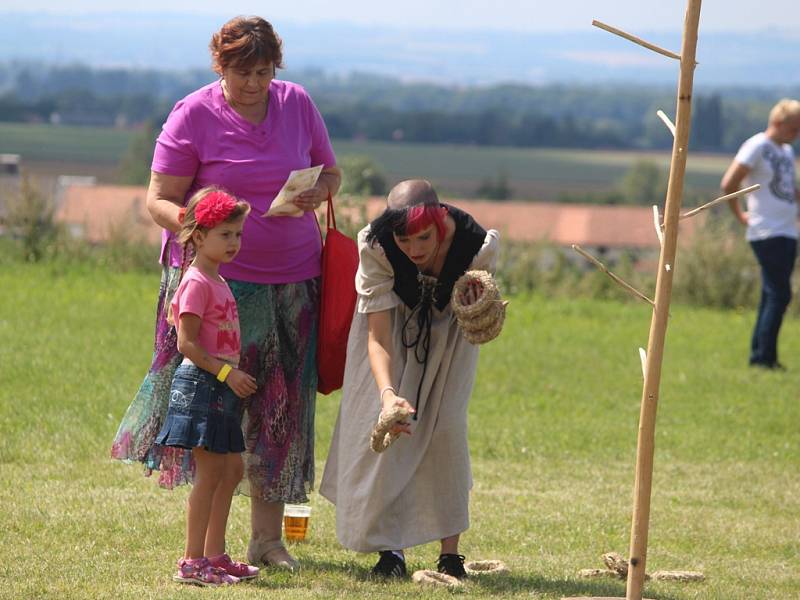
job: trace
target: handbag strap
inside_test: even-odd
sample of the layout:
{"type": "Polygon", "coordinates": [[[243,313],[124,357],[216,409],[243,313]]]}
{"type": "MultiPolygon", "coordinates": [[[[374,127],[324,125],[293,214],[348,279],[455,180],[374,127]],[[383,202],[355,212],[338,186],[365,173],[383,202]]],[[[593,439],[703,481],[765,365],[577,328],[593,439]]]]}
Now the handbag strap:
{"type": "Polygon", "coordinates": [[[333,197],[329,192],[327,202],[327,214],[326,229],[337,229],[333,204],[333,197]]]}
{"type": "MultiPolygon", "coordinates": [[[[333,208],[333,199],[331,194],[329,192],[327,200],[326,232],[331,229],[337,230],[336,226],[335,215],[333,208]]],[[[320,237],[322,243],[324,246],[324,239],[319,221],[315,216],[315,221],[317,224],[320,237]]]]}

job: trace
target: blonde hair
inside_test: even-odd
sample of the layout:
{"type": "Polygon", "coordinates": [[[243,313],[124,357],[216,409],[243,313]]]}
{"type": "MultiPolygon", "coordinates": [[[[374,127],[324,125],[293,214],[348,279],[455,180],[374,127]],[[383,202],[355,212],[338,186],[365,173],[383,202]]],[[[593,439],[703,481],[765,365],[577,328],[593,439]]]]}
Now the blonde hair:
{"type": "MultiPolygon", "coordinates": [[[[219,192],[227,194],[236,200],[236,205],[224,221],[226,223],[234,222],[248,215],[251,208],[248,202],[240,200],[222,188],[215,186],[209,186],[199,190],[193,194],[186,206],[180,229],[177,233],[177,239],[182,247],[179,282],[181,281],[190,258],[189,246],[194,246],[193,235],[196,231],[205,232],[210,229],[197,223],[195,212],[197,205],[206,197],[212,193],[219,192]]],[[[167,304],[167,320],[170,325],[174,325],[174,317],[172,313],[171,299],[167,304]]]]}
{"type": "Polygon", "coordinates": [[[782,123],[789,119],[793,118],[800,117],[800,101],[794,99],[784,98],[779,101],[771,110],[769,114],[769,123],[782,123]]]}

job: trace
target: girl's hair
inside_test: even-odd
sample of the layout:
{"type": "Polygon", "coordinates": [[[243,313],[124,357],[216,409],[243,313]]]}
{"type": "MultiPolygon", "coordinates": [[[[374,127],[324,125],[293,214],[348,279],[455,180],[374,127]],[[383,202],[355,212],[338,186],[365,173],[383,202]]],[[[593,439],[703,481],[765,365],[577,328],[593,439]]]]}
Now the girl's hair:
{"type": "Polygon", "coordinates": [[[282,42],[269,22],[260,17],[249,17],[237,16],[223,25],[219,32],[213,34],[209,46],[212,58],[212,69],[221,76],[223,70],[229,67],[240,67],[249,68],[262,61],[272,64],[275,69],[283,68],[282,42]]]}
{"type": "Polygon", "coordinates": [[[234,196],[220,187],[214,186],[208,186],[197,191],[189,200],[185,208],[181,228],[177,234],[179,243],[185,247],[192,242],[192,236],[195,231],[208,231],[209,228],[203,226],[197,222],[197,218],[195,212],[199,203],[210,195],[220,193],[230,197],[236,202],[235,206],[223,221],[227,223],[234,222],[247,215],[250,210],[250,206],[247,202],[239,200],[234,196]]]}
{"type": "MultiPolygon", "coordinates": [[[[209,186],[199,190],[192,195],[182,214],[181,228],[177,234],[177,238],[182,247],[179,282],[183,276],[190,257],[189,247],[194,246],[193,235],[196,231],[207,232],[209,228],[197,223],[196,209],[199,203],[210,195],[221,193],[234,200],[235,204],[228,214],[220,223],[230,223],[235,222],[249,214],[251,206],[246,202],[238,199],[218,186],[209,186]]],[[[174,325],[174,319],[170,300],[167,304],[167,320],[169,324],[174,325]]]]}

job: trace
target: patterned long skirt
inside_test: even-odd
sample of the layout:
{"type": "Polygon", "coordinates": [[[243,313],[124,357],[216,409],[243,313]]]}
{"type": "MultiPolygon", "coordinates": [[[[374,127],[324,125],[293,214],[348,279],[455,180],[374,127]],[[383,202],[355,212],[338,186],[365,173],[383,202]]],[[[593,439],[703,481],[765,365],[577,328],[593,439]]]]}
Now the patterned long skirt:
{"type": "MultiPolygon", "coordinates": [[[[243,423],[246,475],[240,487],[241,493],[258,496],[269,502],[303,503],[308,501],[307,494],[314,485],[314,418],[317,381],[316,348],[319,293],[319,279],[311,279],[303,282],[284,284],[258,284],[228,280],[239,311],[242,345],[241,368],[256,377],[258,390],[246,401],[243,423]]],[[[167,323],[165,307],[173,295],[179,281],[179,268],[165,268],[162,277],[156,319],[156,337],[151,367],[121,422],[112,447],[112,457],[129,462],[143,462],[146,475],[159,470],[159,485],[169,488],[192,481],[194,466],[190,451],[156,445],[154,441],[166,415],[172,376],[183,358],[178,351],[175,329],[167,323]]]]}

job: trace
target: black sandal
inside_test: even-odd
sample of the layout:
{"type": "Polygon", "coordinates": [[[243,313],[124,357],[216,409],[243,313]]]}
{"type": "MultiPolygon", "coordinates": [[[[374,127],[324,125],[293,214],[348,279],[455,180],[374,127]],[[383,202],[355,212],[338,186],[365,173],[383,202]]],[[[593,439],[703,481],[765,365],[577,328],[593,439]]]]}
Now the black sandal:
{"type": "Polygon", "coordinates": [[[439,573],[443,573],[454,577],[460,579],[467,577],[467,574],[464,567],[465,556],[457,554],[440,554],[437,564],[437,569],[439,573]]]}
{"type": "Polygon", "coordinates": [[[407,574],[405,561],[399,557],[392,551],[379,551],[380,558],[378,562],[371,570],[371,575],[385,578],[404,578],[407,574]]]}

